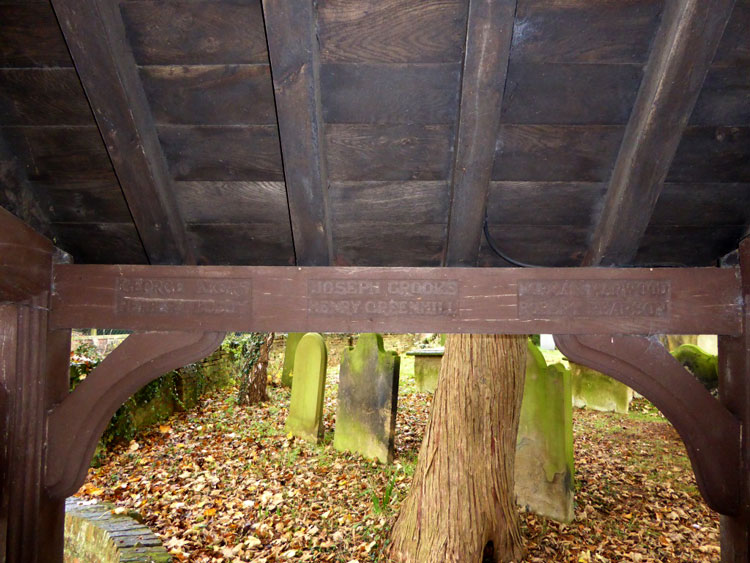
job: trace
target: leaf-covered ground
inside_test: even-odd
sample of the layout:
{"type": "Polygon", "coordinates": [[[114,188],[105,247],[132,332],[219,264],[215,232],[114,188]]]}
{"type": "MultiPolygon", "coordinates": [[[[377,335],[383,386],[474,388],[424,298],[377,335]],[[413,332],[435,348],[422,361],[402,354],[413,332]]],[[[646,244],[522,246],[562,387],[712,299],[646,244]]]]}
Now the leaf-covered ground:
{"type": "MultiPolygon", "coordinates": [[[[138,510],[179,562],[235,562],[314,561],[350,562],[381,561],[389,530],[409,487],[430,406],[430,396],[417,393],[413,385],[413,362],[407,356],[402,363],[395,464],[388,467],[334,451],[332,445],[338,362],[332,360],[327,385],[325,411],[326,438],[322,446],[313,446],[288,436],[283,432],[290,392],[280,388],[270,388],[271,401],[258,407],[238,408],[229,389],[206,398],[199,409],[173,417],[168,423],[107,455],[102,466],[91,471],[78,496],[111,501],[123,510],[138,510]]],[[[528,549],[524,561],[624,562],[719,562],[718,518],[700,499],[684,448],[673,428],[646,402],[640,399],[629,416],[574,410],[576,470],[576,520],[567,526],[525,513],[520,517],[528,549]]]]}

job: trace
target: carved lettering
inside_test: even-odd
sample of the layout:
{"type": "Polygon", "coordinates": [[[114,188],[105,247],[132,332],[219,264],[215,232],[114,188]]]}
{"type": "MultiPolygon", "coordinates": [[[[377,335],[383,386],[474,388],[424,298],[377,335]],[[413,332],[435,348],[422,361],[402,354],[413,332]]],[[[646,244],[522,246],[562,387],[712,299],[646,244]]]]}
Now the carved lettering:
{"type": "Polygon", "coordinates": [[[133,314],[148,316],[188,315],[195,314],[213,315],[226,314],[250,314],[252,310],[252,289],[250,280],[227,279],[155,278],[119,278],[116,285],[116,308],[118,313],[133,314]]]}
{"type": "Polygon", "coordinates": [[[518,314],[520,319],[536,319],[567,316],[572,317],[666,317],[670,314],[671,292],[671,282],[667,280],[523,280],[518,283],[518,314]]]}
{"type": "Polygon", "coordinates": [[[436,316],[455,317],[458,311],[459,282],[455,280],[359,280],[317,279],[308,281],[308,316],[322,315],[366,318],[381,317],[416,316],[436,316]]]}

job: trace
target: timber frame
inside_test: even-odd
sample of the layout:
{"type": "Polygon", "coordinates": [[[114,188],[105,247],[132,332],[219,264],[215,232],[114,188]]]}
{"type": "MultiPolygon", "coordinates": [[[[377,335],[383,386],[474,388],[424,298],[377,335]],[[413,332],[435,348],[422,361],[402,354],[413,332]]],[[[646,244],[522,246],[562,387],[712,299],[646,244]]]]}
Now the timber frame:
{"type": "Polygon", "coordinates": [[[709,506],[721,513],[722,562],[750,563],[750,131],[750,0],[314,0],[216,0],[205,2],[142,0],[0,0],[0,349],[0,563],[60,563],[64,499],[81,485],[97,440],[110,416],[135,390],[161,374],[211,353],[226,331],[552,333],[568,358],[609,374],[644,394],[669,418],[685,442],[701,493],[709,506]],[[720,376],[719,399],[712,398],[656,341],[655,334],[718,334],[720,376]],[[122,328],[135,332],[71,393],[67,383],[72,328],[122,328]],[[716,268],[719,259],[736,249],[740,264],[716,268]],[[507,268],[514,258],[542,267],[507,268]]]}

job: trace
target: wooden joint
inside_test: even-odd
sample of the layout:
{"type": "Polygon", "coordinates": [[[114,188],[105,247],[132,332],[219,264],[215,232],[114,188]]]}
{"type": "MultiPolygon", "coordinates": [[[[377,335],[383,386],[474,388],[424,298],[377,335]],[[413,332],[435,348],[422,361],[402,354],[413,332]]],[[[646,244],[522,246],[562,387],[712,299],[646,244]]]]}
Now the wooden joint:
{"type": "Polygon", "coordinates": [[[108,423],[118,408],[132,395],[142,387],[165,373],[206,357],[218,347],[225,333],[215,332],[143,332],[129,336],[103,360],[75,390],[47,413],[47,447],[45,487],[52,498],[64,498],[73,494],[83,483],[97,444],[108,423]]]}
{"type": "Polygon", "coordinates": [[[717,400],[675,359],[657,339],[639,336],[567,336],[554,336],[558,347],[570,360],[603,372],[629,386],[652,402],[674,426],[685,444],[696,478],[699,490],[709,506],[721,514],[735,515],[739,509],[740,465],[740,446],[741,434],[739,421],[717,400]]]}

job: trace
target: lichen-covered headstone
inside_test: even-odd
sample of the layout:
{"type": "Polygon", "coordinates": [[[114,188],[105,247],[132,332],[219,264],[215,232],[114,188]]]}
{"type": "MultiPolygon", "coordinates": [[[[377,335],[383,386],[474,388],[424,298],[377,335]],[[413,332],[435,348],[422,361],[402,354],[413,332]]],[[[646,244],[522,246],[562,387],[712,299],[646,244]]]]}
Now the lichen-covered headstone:
{"type": "Polygon", "coordinates": [[[393,456],[400,359],[397,353],[384,351],[382,335],[369,333],[360,335],[356,346],[343,351],[340,367],[337,414],[333,446],[336,450],[358,453],[370,459],[377,459],[384,463],[391,463],[393,456]]]}
{"type": "Polygon", "coordinates": [[[692,344],[683,344],[670,353],[709,390],[715,390],[718,386],[718,359],[716,355],[709,354],[700,347],[692,344]]]}
{"type": "Polygon", "coordinates": [[[633,397],[633,390],[622,383],[606,375],[587,367],[570,362],[572,392],[573,396],[573,405],[578,408],[585,408],[605,412],[616,412],[622,414],[627,414],[633,397]]]}
{"type": "Polygon", "coordinates": [[[300,340],[297,346],[294,363],[294,375],[288,416],[286,422],[286,431],[296,436],[313,443],[319,443],[323,436],[323,405],[327,360],[327,352],[325,342],[322,336],[316,333],[307,333],[300,340]]]}
{"type": "Polygon", "coordinates": [[[433,349],[417,349],[406,353],[414,357],[414,377],[417,389],[420,392],[434,393],[437,387],[442,359],[444,352],[444,348],[437,348],[433,349]]]}
{"type": "Polygon", "coordinates": [[[529,511],[563,522],[571,522],[574,516],[573,499],[573,475],[574,469],[573,448],[572,411],[570,372],[560,364],[547,365],[543,356],[537,347],[529,340],[526,367],[526,375],[516,448],[515,469],[515,492],[517,504],[529,511]]]}
{"type": "Polygon", "coordinates": [[[291,388],[292,384],[295,354],[299,342],[304,335],[304,333],[288,333],[286,340],[283,366],[282,370],[281,381],[282,386],[291,388]]]}

